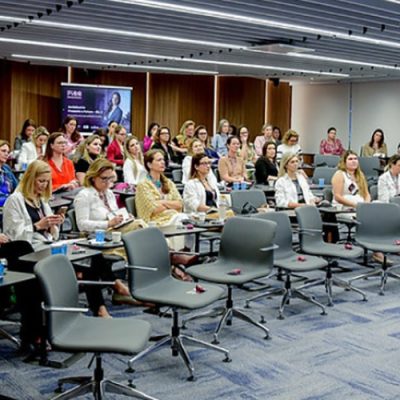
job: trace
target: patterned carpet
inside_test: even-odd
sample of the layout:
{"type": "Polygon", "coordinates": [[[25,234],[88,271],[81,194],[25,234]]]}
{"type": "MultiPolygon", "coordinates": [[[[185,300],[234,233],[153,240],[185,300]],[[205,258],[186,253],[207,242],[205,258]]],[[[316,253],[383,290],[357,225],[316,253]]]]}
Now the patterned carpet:
{"type": "MultiPolygon", "coordinates": [[[[105,356],[106,376],[125,382],[131,375],[139,390],[162,400],[207,399],[246,400],[275,399],[295,400],[370,399],[398,400],[400,396],[400,379],[398,363],[400,356],[400,306],[398,294],[400,283],[389,279],[385,296],[378,296],[378,278],[355,282],[356,286],[365,290],[368,296],[368,302],[363,302],[358,294],[335,289],[335,306],[327,309],[328,316],[320,316],[318,308],[296,299],[286,308],[284,321],[276,319],[279,298],[264,299],[254,303],[250,311],[257,318],[263,313],[271,330],[272,340],[263,340],[261,331],[237,320],[221,334],[221,345],[231,350],[232,363],[222,363],[223,356],[204,350],[189,350],[195,364],[197,382],[186,382],[187,372],[180,358],[172,358],[169,349],[165,348],[140,361],[134,374],[124,373],[128,357],[116,356],[105,356]]],[[[0,394],[20,400],[51,398],[58,377],[88,373],[89,355],[68,369],[56,370],[23,363],[11,342],[0,340],[0,394]]],[[[154,328],[154,335],[169,331],[170,321],[142,313],[140,309],[126,306],[110,307],[115,318],[136,315],[151,322],[154,328]]],[[[217,320],[205,319],[192,322],[187,332],[209,341],[217,320]]],[[[317,298],[326,303],[324,287],[312,288],[317,298]]],[[[241,301],[249,296],[249,292],[235,291],[241,301]]],[[[49,353],[52,359],[62,359],[66,355],[49,353]]],[[[358,264],[345,263],[340,264],[363,270],[358,264]]],[[[126,397],[111,394],[106,398],[117,399],[126,397]]],[[[346,278],[348,273],[339,275],[346,278]]]]}

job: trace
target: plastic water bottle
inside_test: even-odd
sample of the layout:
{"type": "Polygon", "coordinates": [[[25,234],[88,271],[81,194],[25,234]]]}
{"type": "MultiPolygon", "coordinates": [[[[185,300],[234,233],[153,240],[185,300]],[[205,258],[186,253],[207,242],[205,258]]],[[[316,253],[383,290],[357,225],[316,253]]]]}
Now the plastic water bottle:
{"type": "Polygon", "coordinates": [[[219,206],[218,210],[219,216],[220,221],[224,221],[226,218],[226,212],[229,205],[228,201],[225,195],[221,195],[220,198],[219,206]]]}
{"type": "Polygon", "coordinates": [[[8,265],[7,260],[3,258],[4,259],[0,259],[0,282],[3,281],[5,273],[6,273],[7,265],[8,265]]]}

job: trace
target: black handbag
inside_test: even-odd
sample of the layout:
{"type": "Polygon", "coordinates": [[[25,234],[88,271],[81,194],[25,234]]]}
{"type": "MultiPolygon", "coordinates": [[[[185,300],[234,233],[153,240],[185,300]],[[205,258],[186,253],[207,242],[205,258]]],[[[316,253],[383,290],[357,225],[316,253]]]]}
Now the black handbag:
{"type": "Polygon", "coordinates": [[[256,207],[252,204],[250,202],[246,202],[242,207],[241,212],[241,214],[245,214],[245,215],[249,214],[253,214],[258,213],[258,211],[256,207]]]}

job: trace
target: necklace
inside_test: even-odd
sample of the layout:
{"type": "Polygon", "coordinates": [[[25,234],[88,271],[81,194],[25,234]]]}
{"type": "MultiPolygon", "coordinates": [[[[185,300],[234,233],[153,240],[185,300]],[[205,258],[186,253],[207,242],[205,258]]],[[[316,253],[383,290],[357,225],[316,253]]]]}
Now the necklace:
{"type": "Polygon", "coordinates": [[[161,185],[161,180],[152,179],[154,178],[149,174],[148,173],[147,177],[156,187],[159,190],[161,188],[162,184],[161,185]]]}

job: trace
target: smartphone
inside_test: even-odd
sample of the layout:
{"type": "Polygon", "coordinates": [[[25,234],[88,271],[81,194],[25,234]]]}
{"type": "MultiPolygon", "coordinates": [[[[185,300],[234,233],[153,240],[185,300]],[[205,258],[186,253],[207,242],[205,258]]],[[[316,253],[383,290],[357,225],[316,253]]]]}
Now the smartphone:
{"type": "Polygon", "coordinates": [[[68,207],[67,206],[63,206],[59,208],[56,213],[58,215],[65,215],[68,209],[68,207]]]}

